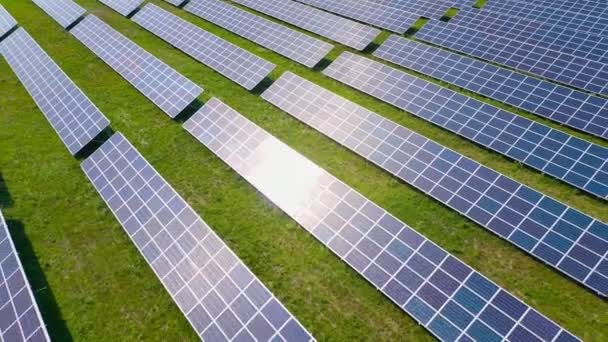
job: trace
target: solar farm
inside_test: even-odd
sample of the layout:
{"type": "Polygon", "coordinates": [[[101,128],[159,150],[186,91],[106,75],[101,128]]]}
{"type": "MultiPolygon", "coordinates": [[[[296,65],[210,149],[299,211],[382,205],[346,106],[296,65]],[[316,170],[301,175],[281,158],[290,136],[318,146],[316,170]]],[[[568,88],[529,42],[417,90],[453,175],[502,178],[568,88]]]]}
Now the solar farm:
{"type": "Polygon", "coordinates": [[[0,0],[0,341],[478,341],[547,342],[608,341],[608,33],[608,5],[602,0],[137,0],[0,0]]]}

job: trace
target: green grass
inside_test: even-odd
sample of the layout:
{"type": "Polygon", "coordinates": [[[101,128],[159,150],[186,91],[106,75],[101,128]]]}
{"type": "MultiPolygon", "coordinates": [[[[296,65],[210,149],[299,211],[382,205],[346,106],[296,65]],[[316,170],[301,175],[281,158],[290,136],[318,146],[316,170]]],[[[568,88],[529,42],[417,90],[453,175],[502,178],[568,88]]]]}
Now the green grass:
{"type": "MultiPolygon", "coordinates": [[[[432,341],[428,333],[303,230],[171,120],[30,1],[19,0],[0,1],[73,80],[112,121],[113,130],[122,132],[320,341],[432,341]]],[[[196,335],[79,168],[79,160],[72,158],[3,59],[0,64],[0,200],[52,338],[59,341],[72,340],[196,340],[196,335]]],[[[214,95],[493,280],[574,333],[588,341],[608,341],[608,303],[505,242],[348,151],[187,56],[94,0],[77,0],[79,4],[204,88],[203,102],[214,95]]],[[[412,116],[326,78],[318,70],[310,70],[162,2],[152,2],[278,65],[272,77],[276,79],[283,71],[292,71],[353,101],[604,221],[608,220],[608,205],[567,185],[522,166],[412,116]]],[[[334,59],[343,48],[337,48],[328,58],[334,59]]],[[[524,116],[546,123],[537,117],[517,111],[524,116]]],[[[562,127],[571,134],[584,135],[562,127]]]]}

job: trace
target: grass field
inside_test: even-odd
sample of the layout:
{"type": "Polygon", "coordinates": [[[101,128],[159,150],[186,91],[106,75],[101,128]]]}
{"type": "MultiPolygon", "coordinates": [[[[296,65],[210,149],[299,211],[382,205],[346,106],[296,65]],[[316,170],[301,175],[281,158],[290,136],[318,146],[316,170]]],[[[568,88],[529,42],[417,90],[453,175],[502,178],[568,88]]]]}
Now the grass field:
{"type": "MultiPolygon", "coordinates": [[[[312,333],[321,341],[421,341],[434,340],[428,333],[267,200],[169,118],[29,0],[0,0],[4,6],[112,122],[112,129],[123,133],[312,333]]],[[[79,167],[81,161],[71,156],[4,60],[0,58],[0,202],[53,340],[175,341],[196,340],[197,337],[79,167]]],[[[95,0],[77,0],[76,2],[205,89],[200,101],[204,102],[214,95],[330,172],[555,321],[587,341],[608,341],[608,303],[535,259],[341,147],[218,74],[175,49],[95,0]]],[[[608,205],[567,185],[518,164],[323,76],[319,70],[310,70],[161,1],[155,0],[156,4],[278,65],[272,76],[275,80],[283,71],[292,71],[357,103],[603,221],[608,221],[608,205]]],[[[561,127],[565,131],[606,146],[606,142],[561,127]]],[[[515,112],[554,127],[559,127],[531,114],[515,112]]],[[[334,59],[344,48],[336,48],[328,58],[334,59]]]]}

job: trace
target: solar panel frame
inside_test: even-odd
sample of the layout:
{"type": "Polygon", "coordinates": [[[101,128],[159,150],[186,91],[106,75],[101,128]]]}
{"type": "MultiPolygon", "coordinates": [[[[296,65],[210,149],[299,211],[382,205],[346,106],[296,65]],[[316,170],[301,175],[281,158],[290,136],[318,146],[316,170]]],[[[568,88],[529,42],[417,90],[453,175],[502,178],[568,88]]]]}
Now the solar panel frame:
{"type": "Polygon", "coordinates": [[[254,88],[277,66],[200,28],[168,12],[153,4],[149,3],[131,18],[137,24],[193,58],[209,67],[248,90],[254,88]]]}
{"type": "Polygon", "coordinates": [[[0,295],[0,341],[29,341],[33,342],[44,341],[50,341],[46,328],[21,261],[5,220],[0,210],[0,295]]]}
{"type": "Polygon", "coordinates": [[[38,44],[34,41],[24,29],[19,28],[0,43],[0,52],[32,98],[40,110],[45,116],[73,156],[109,126],[110,122],[103,114],[69,78],[38,44]]]}
{"type": "Polygon", "coordinates": [[[16,20],[12,17],[10,13],[1,5],[0,6],[0,37],[2,37],[14,28],[17,24],[16,20]]]}
{"type": "Polygon", "coordinates": [[[336,178],[302,156],[218,100],[211,100],[185,123],[183,127],[258,190],[391,300],[438,338],[446,341],[476,338],[481,327],[489,337],[516,336],[512,331],[521,331],[530,336],[535,335],[529,328],[540,331],[539,326],[547,327],[549,338],[578,340],[578,339],[500,288],[489,280],[336,178]],[[465,293],[482,302],[476,313],[470,314],[459,299],[465,293]],[[469,318],[469,322],[458,322],[451,319],[455,317],[446,307],[454,307],[469,318]],[[537,327],[532,324],[532,317],[541,318],[537,327]],[[513,303],[518,309],[509,311],[507,303],[513,303]]]}
{"type": "Polygon", "coordinates": [[[566,11],[551,7],[529,3],[523,4],[506,1],[490,1],[483,6],[482,10],[496,12],[529,19],[550,24],[564,27],[579,31],[602,36],[608,36],[608,19],[600,16],[588,14],[579,14],[575,12],[566,11]]]}
{"type": "Polygon", "coordinates": [[[333,49],[333,45],[289,28],[219,0],[190,0],[183,9],[188,12],[213,23],[227,30],[294,61],[311,68],[316,65],[333,49]]]}
{"type": "Polygon", "coordinates": [[[71,34],[151,101],[165,112],[169,117],[174,118],[185,109],[202,93],[203,89],[151,54],[98,18],[93,15],[88,15],[71,30],[71,34]]]}
{"type": "Polygon", "coordinates": [[[298,0],[299,2],[319,8],[349,18],[381,28],[401,34],[405,33],[419,18],[419,16],[408,12],[390,7],[377,4],[367,0],[298,0]]]}
{"type": "Polygon", "coordinates": [[[115,11],[126,17],[130,14],[134,12],[139,6],[141,6],[144,0],[99,0],[100,2],[109,7],[115,11]]]}
{"type": "Polygon", "coordinates": [[[554,51],[538,46],[517,42],[510,39],[459,26],[453,25],[438,21],[426,22],[424,27],[415,34],[416,38],[427,42],[493,62],[536,75],[580,89],[599,94],[608,95],[608,65],[572,55],[554,51]]]}
{"type": "Polygon", "coordinates": [[[470,9],[461,11],[448,22],[452,25],[457,25],[508,38],[519,42],[531,44],[600,62],[604,64],[608,63],[608,37],[602,37],[557,26],[550,25],[504,14],[470,9]]]}
{"type": "Polygon", "coordinates": [[[67,28],[75,22],[86,13],[85,9],[74,2],[70,0],[31,0],[64,28],[67,28]]]}
{"type": "Polygon", "coordinates": [[[448,51],[411,40],[392,35],[374,52],[374,56],[406,68],[411,69],[504,103],[599,137],[608,139],[608,100],[547,81],[535,78],[448,51]]]}
{"type": "Polygon", "coordinates": [[[303,4],[290,0],[232,0],[234,2],[298,27],[332,40],[357,50],[364,50],[379,35],[381,31],[377,29],[303,4]]]}
{"type": "Polygon", "coordinates": [[[297,320],[197,214],[188,204],[121,134],[117,133],[82,163],[82,169],[172,298],[201,339],[212,341],[268,341],[274,338],[278,340],[313,341],[312,337],[297,320]]]}
{"type": "Polygon", "coordinates": [[[601,263],[608,264],[606,253],[592,247],[591,240],[608,249],[608,234],[600,233],[607,225],[562,204],[481,164],[337,95],[288,71],[261,95],[264,99],[290,115],[410,185],[525,251],[576,281],[605,297],[608,293],[608,272],[599,273],[601,263]],[[542,224],[541,216],[550,216],[556,219],[555,224],[542,224]],[[560,260],[554,264],[545,261],[547,255],[560,255],[560,260]],[[560,215],[550,209],[563,207],[566,214],[560,215]],[[598,260],[597,264],[581,258],[582,254],[598,260]],[[571,270],[586,269],[586,277],[581,278],[579,273],[571,270]],[[570,245],[570,250],[564,250],[565,245],[570,245]],[[515,220],[527,217],[519,223],[515,220]]]}
{"type": "Polygon", "coordinates": [[[545,173],[602,199],[608,199],[608,149],[490,105],[372,60],[345,51],[323,73],[332,78],[381,100],[438,126],[545,173]]]}

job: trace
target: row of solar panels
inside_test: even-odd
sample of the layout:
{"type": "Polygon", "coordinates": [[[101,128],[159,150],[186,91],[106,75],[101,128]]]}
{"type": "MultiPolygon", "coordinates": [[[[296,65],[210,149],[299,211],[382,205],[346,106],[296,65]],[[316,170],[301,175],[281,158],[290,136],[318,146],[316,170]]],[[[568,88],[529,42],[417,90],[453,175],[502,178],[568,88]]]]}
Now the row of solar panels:
{"type": "MultiPolygon", "coordinates": [[[[377,73],[369,77],[366,87],[376,84],[375,94],[383,93],[382,99],[442,127],[579,188],[603,199],[608,198],[608,149],[575,137],[454,92],[379,64],[371,64],[379,69],[367,68],[358,69],[362,74],[377,73]],[[386,79],[387,74],[396,75],[386,79]]],[[[408,68],[429,74],[435,77],[505,102],[537,114],[605,138],[608,136],[608,102],[604,99],[540,80],[406,39],[393,36],[376,51],[376,56],[408,68]],[[475,78],[459,75],[462,69],[469,70],[475,78]],[[489,82],[488,75],[493,76],[489,82]]],[[[201,56],[200,49],[196,49],[197,33],[206,32],[153,5],[148,5],[134,15],[133,20],[146,29],[193,56],[201,56]],[[191,32],[186,37],[179,32],[191,32]]],[[[216,13],[228,13],[198,6],[209,1],[195,1],[188,2],[185,9],[209,17],[216,13]]]]}
{"type": "MultiPolygon", "coordinates": [[[[318,106],[333,95],[334,99],[325,104],[332,108],[343,100],[351,119],[339,116],[327,122],[320,122],[316,112],[305,112],[301,104],[316,98],[312,97],[295,98],[302,92],[292,93],[295,88],[301,86],[306,89],[317,87],[293,75],[285,74],[263,97],[314,127],[317,122],[319,130],[412,184],[478,222],[485,220],[489,229],[525,249],[590,287],[605,295],[605,250],[605,224],[566,207],[532,190],[433,143],[322,89],[313,89],[317,96],[314,105],[318,106]],[[473,196],[481,194],[487,200],[472,204],[473,196]],[[514,222],[510,221],[513,214],[518,214],[514,222]],[[463,183],[467,178],[471,183],[463,183]],[[359,120],[360,125],[353,124],[359,120]]],[[[419,261],[410,254],[421,245],[402,250],[399,244],[392,253],[385,253],[398,262],[386,257],[380,264],[380,252],[389,248],[386,244],[392,241],[408,242],[405,237],[399,241],[399,228],[381,226],[385,233],[393,233],[393,240],[379,229],[372,236],[371,227],[357,226],[363,221],[355,215],[357,202],[347,202],[338,209],[339,202],[324,203],[326,208],[311,207],[308,213],[293,208],[294,200],[276,192],[278,188],[263,183],[264,179],[281,179],[267,175],[276,167],[276,161],[247,166],[245,161],[239,161],[245,151],[236,154],[222,147],[240,146],[238,141],[225,142],[213,140],[213,134],[218,134],[218,128],[211,122],[192,123],[196,115],[186,125],[187,129],[232,166],[282,208],[392,299],[402,307],[441,339],[464,336],[480,339],[504,336],[508,333],[514,338],[557,336],[559,330],[543,327],[541,331],[535,331],[539,319],[534,315],[524,327],[514,325],[528,310],[519,315],[500,308],[500,304],[486,305],[487,312],[479,323],[472,318],[479,313],[466,306],[467,300],[451,302],[446,301],[455,293],[443,287],[442,280],[431,281],[435,271],[427,273],[421,270],[429,267],[424,261],[440,266],[441,260],[434,260],[430,253],[419,261]],[[466,323],[455,320],[464,314],[454,309],[467,309],[471,320],[466,323]],[[415,271],[396,279],[398,270],[415,271]],[[405,282],[418,278],[422,279],[420,284],[414,285],[405,282]],[[423,290],[419,287],[426,281],[432,283],[423,290]],[[381,282],[384,278],[394,280],[390,284],[381,282]],[[399,260],[408,263],[408,267],[398,265],[399,260]],[[505,313],[515,320],[502,319],[505,313]],[[495,312],[504,314],[498,320],[495,312]],[[353,240],[358,230],[360,238],[353,240]],[[327,213],[336,210],[333,216],[327,213]],[[371,268],[373,262],[379,263],[371,268]],[[343,231],[345,235],[336,235],[343,231]]],[[[120,70],[120,61],[109,61],[103,57],[103,42],[90,38],[90,34],[100,32],[114,39],[117,34],[95,17],[89,16],[73,29],[74,34],[116,70],[129,80],[120,70]]],[[[128,209],[124,209],[124,217],[117,215],[127,230],[128,219],[135,224],[148,216],[138,202],[128,209]]],[[[212,101],[200,111],[217,112],[234,117],[233,111],[216,101],[212,101]]],[[[258,141],[260,134],[239,143],[250,151],[258,141]]],[[[138,50],[123,41],[127,39],[123,37],[105,47],[128,46],[122,50],[138,50]]],[[[111,198],[120,201],[119,196],[102,194],[108,203],[111,198]]],[[[371,213],[363,213],[368,222],[376,220],[371,213]]],[[[119,56],[141,57],[141,53],[129,54],[118,53],[119,56]]],[[[321,190],[331,184],[311,184],[321,190]]],[[[118,186],[123,187],[125,179],[117,178],[118,186]]],[[[111,145],[118,146],[123,138],[119,137],[111,145]]],[[[304,197],[305,206],[320,201],[309,201],[304,197]]],[[[229,132],[236,134],[237,127],[229,127],[229,132]]],[[[127,207],[116,201],[116,209],[127,207]]],[[[226,335],[226,325],[221,325],[221,332],[226,335]]],[[[273,150],[283,151],[283,147],[269,147],[273,150]]],[[[160,17],[159,22],[166,22],[169,17],[160,17]]],[[[205,324],[204,331],[215,330],[205,324]]],[[[97,174],[92,179],[103,181],[97,174]]],[[[109,172],[116,177],[116,169],[109,172]]],[[[240,134],[233,139],[244,139],[240,134]]],[[[244,130],[249,135],[252,128],[244,130]]],[[[285,175],[295,174],[288,170],[285,175]]],[[[295,165],[303,164],[294,160],[295,165]]],[[[327,114],[337,115],[331,111],[327,114]]]]}
{"type": "MultiPolygon", "coordinates": [[[[503,338],[571,341],[576,338],[410,228],[219,101],[213,98],[183,125],[187,130],[295,219],[352,267],[439,338],[449,340],[459,337],[476,339],[503,338]]],[[[310,340],[311,336],[285,309],[121,134],[115,134],[82,163],[82,168],[180,308],[203,339],[215,341],[248,339],[262,341],[277,339],[292,341],[310,340]]],[[[50,58],[39,59],[41,48],[20,28],[8,37],[9,41],[17,37],[25,50],[1,43],[3,55],[15,49],[21,60],[29,60],[60,71],[50,58]]],[[[15,67],[14,60],[8,59],[10,66],[15,67]]]]}

